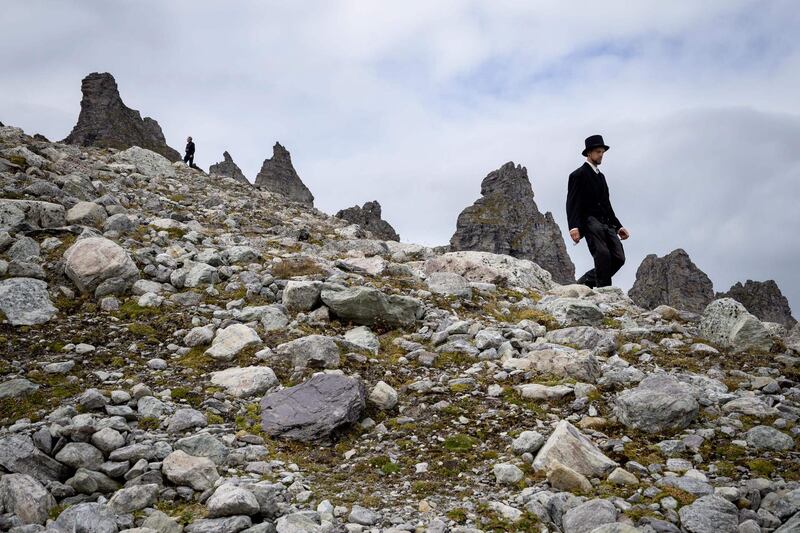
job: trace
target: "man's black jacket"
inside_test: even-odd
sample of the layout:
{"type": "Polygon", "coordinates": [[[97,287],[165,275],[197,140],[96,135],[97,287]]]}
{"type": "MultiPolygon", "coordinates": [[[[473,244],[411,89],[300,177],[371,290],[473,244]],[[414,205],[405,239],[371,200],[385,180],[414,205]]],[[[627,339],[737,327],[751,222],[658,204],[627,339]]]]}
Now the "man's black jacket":
{"type": "Polygon", "coordinates": [[[195,146],[194,142],[191,141],[187,143],[185,151],[186,155],[189,156],[194,155],[195,151],[195,146]]]}
{"type": "Polygon", "coordinates": [[[602,173],[596,173],[586,161],[583,165],[570,174],[569,179],[567,200],[566,205],[569,229],[578,228],[581,234],[585,234],[586,217],[593,216],[617,230],[623,226],[616,216],[610,202],[607,183],[602,173]]]}

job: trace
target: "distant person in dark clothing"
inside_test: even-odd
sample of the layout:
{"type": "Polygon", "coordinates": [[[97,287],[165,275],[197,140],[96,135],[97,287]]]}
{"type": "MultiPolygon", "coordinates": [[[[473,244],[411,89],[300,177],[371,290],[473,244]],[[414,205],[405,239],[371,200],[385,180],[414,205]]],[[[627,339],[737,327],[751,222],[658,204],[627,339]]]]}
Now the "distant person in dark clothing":
{"type": "Polygon", "coordinates": [[[611,278],[625,263],[625,255],[621,241],[628,238],[630,234],[616,216],[610,202],[608,186],[605,177],[598,167],[602,163],[603,155],[609,148],[600,135],[592,135],[585,140],[585,148],[581,155],[586,156],[586,162],[569,175],[568,192],[566,205],[570,235],[576,246],[582,237],[586,237],[588,248],[593,257],[595,266],[581,277],[578,282],[591,288],[611,285],[611,278]]]}
{"type": "Polygon", "coordinates": [[[193,162],[195,150],[195,145],[193,141],[191,136],[187,138],[187,142],[185,150],[185,155],[183,159],[184,163],[188,163],[189,167],[193,168],[197,168],[193,162]]]}

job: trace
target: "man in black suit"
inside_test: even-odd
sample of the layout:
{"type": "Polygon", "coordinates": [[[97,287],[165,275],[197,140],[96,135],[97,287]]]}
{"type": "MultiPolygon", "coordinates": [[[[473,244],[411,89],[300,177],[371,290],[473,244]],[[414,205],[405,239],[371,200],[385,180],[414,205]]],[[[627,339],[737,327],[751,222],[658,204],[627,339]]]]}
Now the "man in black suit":
{"type": "Polygon", "coordinates": [[[187,144],[185,150],[185,155],[183,161],[188,164],[190,168],[197,168],[193,162],[195,150],[195,144],[194,144],[191,136],[187,138],[187,144]]]}
{"type": "Polygon", "coordinates": [[[610,202],[608,186],[605,177],[599,169],[604,153],[609,150],[601,135],[592,135],[585,140],[585,148],[581,155],[586,156],[586,162],[569,175],[568,192],[566,206],[571,239],[577,244],[582,237],[586,237],[587,244],[594,260],[595,267],[584,274],[577,282],[592,288],[611,285],[611,278],[623,265],[625,261],[624,250],[620,239],[625,240],[630,236],[616,216],[610,202]]]}

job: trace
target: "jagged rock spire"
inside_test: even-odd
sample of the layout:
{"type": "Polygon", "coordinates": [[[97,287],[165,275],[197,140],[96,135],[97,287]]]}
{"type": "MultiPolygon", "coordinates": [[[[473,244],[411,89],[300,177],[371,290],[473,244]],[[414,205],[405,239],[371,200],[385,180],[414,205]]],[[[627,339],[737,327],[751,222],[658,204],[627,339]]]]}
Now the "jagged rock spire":
{"type": "Polygon", "coordinates": [[[265,160],[256,178],[255,185],[285,196],[291,200],[313,206],[314,197],[311,192],[302,181],[292,165],[290,152],[277,141],[273,148],[273,157],[265,160]]]}
{"type": "Polygon", "coordinates": [[[209,167],[209,174],[214,174],[224,176],[235,179],[243,183],[250,184],[246,177],[227,151],[223,151],[223,161],[214,164],[209,167]]]}
{"type": "Polygon", "coordinates": [[[456,231],[449,242],[453,251],[467,250],[491,252],[534,261],[552,274],[553,279],[561,283],[574,283],[575,269],[568,255],[561,231],[550,212],[542,215],[534,200],[534,194],[525,167],[509,162],[485,177],[481,185],[481,197],[472,205],[463,210],[458,218],[456,231]]]}
{"type": "Polygon", "coordinates": [[[355,206],[337,212],[335,216],[347,220],[352,223],[361,226],[362,228],[371,232],[381,239],[386,240],[400,241],[400,237],[391,225],[386,221],[382,219],[382,210],[378,200],[364,203],[363,207],[355,206]]]}
{"type": "Polygon", "coordinates": [[[700,314],[714,298],[713,284],[706,274],[692,262],[687,252],[679,248],[660,258],[653,254],[646,256],[637,270],[635,283],[628,293],[637,305],[648,309],[652,309],[662,304],[700,314]]]}
{"type": "Polygon", "coordinates": [[[82,92],[81,109],[77,124],[63,142],[85,146],[109,147],[123,149],[137,146],[157,152],[172,161],[180,160],[181,156],[177,151],[167,145],[162,131],[157,121],[148,117],[142,118],[139,111],[128,108],[121,99],[116,82],[110,73],[91,73],[83,79],[81,88],[82,92]]]}

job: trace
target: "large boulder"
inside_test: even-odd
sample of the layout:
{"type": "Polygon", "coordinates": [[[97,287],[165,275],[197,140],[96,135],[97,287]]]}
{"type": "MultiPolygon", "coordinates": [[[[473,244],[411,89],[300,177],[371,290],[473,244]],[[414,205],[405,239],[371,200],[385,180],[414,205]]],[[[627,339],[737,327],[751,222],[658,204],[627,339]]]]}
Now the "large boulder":
{"type": "Polygon", "coordinates": [[[189,486],[196,490],[202,491],[213,487],[214,483],[219,477],[215,464],[211,459],[204,457],[198,457],[190,455],[181,450],[177,450],[169,454],[162,463],[162,470],[167,479],[178,485],[184,485],[189,486]]]}
{"type": "Polygon", "coordinates": [[[602,374],[599,362],[589,350],[581,350],[577,351],[570,349],[559,350],[553,349],[531,350],[524,358],[530,360],[532,368],[543,374],[578,380],[583,382],[596,383],[602,374]]]}
{"type": "Polygon", "coordinates": [[[481,183],[481,196],[473,205],[466,208],[458,216],[456,230],[450,241],[451,251],[471,250],[495,253],[530,260],[551,273],[553,279],[561,284],[574,282],[575,268],[568,255],[561,231],[550,212],[542,215],[534,200],[534,193],[525,167],[509,162],[489,173],[481,183]]]}
{"type": "Polygon", "coordinates": [[[740,303],[730,297],[712,301],[704,310],[700,324],[700,332],[701,336],[723,348],[729,349],[736,352],[751,351],[768,352],[772,345],[772,339],[768,329],[740,303]]]}
{"type": "Polygon", "coordinates": [[[677,249],[660,258],[653,254],[646,256],[637,270],[635,281],[628,294],[637,305],[649,309],[653,309],[661,304],[694,312],[701,313],[707,304],[714,298],[713,285],[708,276],[695,265],[683,249],[677,249]]]}
{"type": "Polygon", "coordinates": [[[5,316],[11,325],[33,325],[48,322],[57,312],[50,299],[47,290],[47,284],[43,281],[30,278],[13,278],[0,281],[0,310],[5,316]]]}
{"type": "Polygon", "coordinates": [[[563,517],[563,529],[564,533],[588,533],[605,524],[611,524],[615,523],[618,512],[614,504],[607,500],[603,499],[594,499],[583,503],[567,511],[563,517]]]}
{"type": "Polygon", "coordinates": [[[57,204],[46,202],[26,200],[0,199],[0,231],[16,229],[27,225],[33,228],[51,228],[64,226],[66,221],[66,214],[64,206],[57,204]]]}
{"type": "Polygon", "coordinates": [[[166,177],[176,177],[176,171],[168,159],[153,151],[137,146],[133,146],[114,155],[114,159],[116,162],[134,166],[137,172],[146,176],[151,177],[163,176],[166,177]]]}
{"type": "Polygon", "coordinates": [[[788,300],[783,294],[774,280],[760,281],[747,280],[744,284],[737,282],[725,293],[717,293],[716,298],[732,298],[743,304],[746,309],[760,320],[768,322],[775,322],[783,325],[789,330],[798,322],[792,315],[788,300]]]}
{"type": "Polygon", "coordinates": [[[48,528],[47,532],[62,533],[115,533],[119,531],[114,511],[105,504],[92,502],[88,503],[81,503],[69,507],[60,513],[58,517],[48,528]]]}
{"type": "Polygon", "coordinates": [[[533,464],[534,469],[547,471],[558,463],[562,464],[587,477],[602,477],[619,465],[606,456],[584,435],[576,428],[566,420],[561,420],[535,457],[533,464]]]}
{"type": "Polygon", "coordinates": [[[241,170],[236,164],[228,152],[224,150],[223,155],[223,161],[214,164],[209,167],[209,174],[223,176],[233,179],[245,184],[250,185],[250,183],[241,170]]]}
{"type": "Polygon", "coordinates": [[[391,225],[386,221],[381,218],[382,212],[380,204],[376,201],[373,201],[364,203],[363,207],[355,206],[337,212],[335,216],[358,225],[365,230],[369,231],[378,238],[391,241],[399,241],[400,237],[391,225]]]}
{"type": "Polygon", "coordinates": [[[69,474],[69,468],[41,452],[35,445],[31,437],[18,434],[13,434],[0,438],[0,465],[9,472],[29,475],[44,484],[53,481],[63,481],[69,474]]]}
{"type": "Polygon", "coordinates": [[[330,369],[338,367],[340,362],[340,354],[338,345],[332,337],[314,334],[306,336],[278,345],[275,350],[278,354],[291,358],[294,368],[326,368],[330,369]]]}
{"type": "Polygon", "coordinates": [[[0,509],[5,509],[5,511],[16,515],[21,519],[23,524],[45,524],[50,511],[56,504],[55,499],[39,481],[27,474],[7,474],[0,477],[0,509]]]}
{"type": "Polygon", "coordinates": [[[698,499],[691,504],[683,507],[678,511],[683,529],[690,533],[735,533],[738,529],[738,510],[736,505],[721,497],[714,495],[707,495],[698,499]]]}
{"type": "Polygon", "coordinates": [[[601,324],[604,317],[603,313],[595,303],[579,298],[547,296],[539,302],[538,306],[543,310],[552,315],[561,326],[597,325],[601,324]]]}
{"type": "Polygon", "coordinates": [[[296,386],[266,395],[261,402],[262,426],[265,432],[270,436],[309,442],[327,439],[335,429],[358,420],[365,406],[365,387],[359,379],[334,374],[317,374],[310,379],[296,386]]]}
{"type": "Polygon", "coordinates": [[[108,216],[105,208],[101,205],[93,202],[81,201],[69,209],[66,214],[66,222],[69,224],[75,224],[92,226],[97,227],[102,227],[108,216]]]}
{"type": "Polygon", "coordinates": [[[556,285],[550,273],[532,261],[487,252],[473,251],[460,251],[446,253],[440,256],[427,260],[424,265],[424,269],[427,275],[436,272],[456,272],[471,282],[491,283],[501,285],[547,291],[556,285]]]}
{"type": "Polygon", "coordinates": [[[227,393],[240,398],[249,397],[258,394],[262,394],[279,383],[272,369],[268,367],[262,367],[250,366],[248,367],[235,367],[216,372],[211,373],[211,384],[225,388],[227,393]]]}
{"type": "Polygon", "coordinates": [[[163,133],[159,125],[154,119],[147,117],[143,119],[138,111],[128,108],[121,99],[116,82],[110,73],[91,73],[83,79],[81,87],[82,92],[81,111],[76,126],[63,142],[70,144],[104,147],[123,149],[136,146],[157,152],[171,161],[181,160],[181,156],[177,151],[167,146],[163,133]]]}
{"type": "Polygon", "coordinates": [[[616,397],[615,406],[615,412],[619,420],[627,427],[636,429],[649,433],[673,432],[685,428],[698,416],[699,406],[693,395],[689,386],[678,381],[673,377],[666,374],[654,374],[643,379],[636,388],[623,391],[616,397]]]}
{"type": "Polygon", "coordinates": [[[335,315],[345,320],[349,320],[362,325],[384,324],[393,327],[405,327],[413,325],[417,319],[421,317],[423,310],[422,302],[409,296],[391,295],[387,296],[380,290],[369,287],[358,286],[341,290],[327,289],[322,290],[321,297],[324,304],[328,306],[335,315]]]}
{"type": "Polygon", "coordinates": [[[73,281],[80,291],[86,294],[93,293],[97,296],[120,292],[129,289],[139,277],[139,271],[136,265],[125,250],[113,241],[102,237],[91,237],[77,240],[64,254],[66,275],[73,281]]]}
{"type": "Polygon", "coordinates": [[[233,359],[240,351],[247,347],[259,344],[261,340],[255,330],[243,324],[234,323],[227,327],[218,330],[210,348],[205,353],[213,358],[218,360],[229,361],[233,359]]]}
{"type": "Polygon", "coordinates": [[[272,192],[280,194],[293,201],[312,206],[314,198],[311,192],[302,181],[292,165],[290,152],[280,144],[276,142],[273,148],[273,157],[264,160],[262,167],[255,180],[255,186],[264,188],[272,192]]]}

